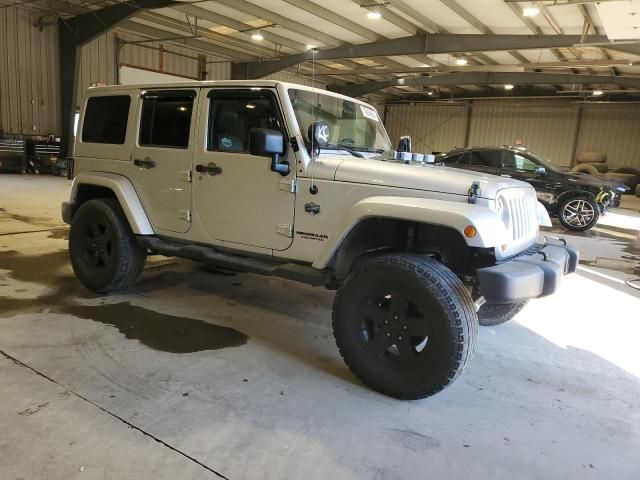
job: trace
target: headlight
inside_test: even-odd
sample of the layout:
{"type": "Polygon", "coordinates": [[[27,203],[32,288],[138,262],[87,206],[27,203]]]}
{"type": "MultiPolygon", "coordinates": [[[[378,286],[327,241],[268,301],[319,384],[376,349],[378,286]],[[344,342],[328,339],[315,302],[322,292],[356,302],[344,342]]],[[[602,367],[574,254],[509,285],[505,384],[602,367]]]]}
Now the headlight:
{"type": "Polygon", "coordinates": [[[503,196],[499,196],[496,202],[497,208],[497,213],[503,222],[506,228],[510,231],[511,223],[511,214],[506,200],[503,196]]]}

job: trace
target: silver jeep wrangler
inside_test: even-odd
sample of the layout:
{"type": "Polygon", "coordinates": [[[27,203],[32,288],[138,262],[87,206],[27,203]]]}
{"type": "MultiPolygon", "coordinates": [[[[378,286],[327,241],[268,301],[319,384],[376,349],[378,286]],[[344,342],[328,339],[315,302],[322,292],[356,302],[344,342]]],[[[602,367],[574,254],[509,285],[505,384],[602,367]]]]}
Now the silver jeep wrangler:
{"type": "Polygon", "coordinates": [[[420,399],[442,390],[461,374],[473,356],[479,324],[499,324],[512,318],[530,299],[554,293],[563,275],[575,271],[579,255],[563,241],[539,236],[539,225],[550,225],[549,218],[529,184],[499,177],[452,169],[429,162],[429,156],[394,150],[375,109],[363,102],[326,91],[274,81],[225,81],[91,88],[87,92],[75,144],[73,168],[75,176],[69,201],[62,204],[63,219],[71,225],[69,247],[73,268],[80,281],[92,291],[103,292],[128,288],[142,272],[148,253],[175,256],[242,271],[276,276],[337,290],[333,308],[333,329],[339,351],[356,376],[376,391],[401,399],[420,399]]]}

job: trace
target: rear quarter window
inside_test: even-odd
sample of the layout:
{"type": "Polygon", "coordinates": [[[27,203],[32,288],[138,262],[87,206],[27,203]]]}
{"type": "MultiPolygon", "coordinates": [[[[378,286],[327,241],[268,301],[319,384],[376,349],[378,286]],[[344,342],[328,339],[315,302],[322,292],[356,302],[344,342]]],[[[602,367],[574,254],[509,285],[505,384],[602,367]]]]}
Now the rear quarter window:
{"type": "Polygon", "coordinates": [[[131,97],[127,95],[109,96],[92,97],[88,99],[85,111],[82,133],[82,142],[90,143],[113,144],[123,145],[125,142],[131,97]]]}

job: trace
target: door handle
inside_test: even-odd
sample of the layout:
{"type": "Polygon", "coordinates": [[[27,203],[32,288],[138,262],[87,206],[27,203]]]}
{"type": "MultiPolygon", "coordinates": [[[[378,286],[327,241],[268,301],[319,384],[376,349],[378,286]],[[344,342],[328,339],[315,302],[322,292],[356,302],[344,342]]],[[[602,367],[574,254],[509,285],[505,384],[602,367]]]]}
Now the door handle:
{"type": "Polygon", "coordinates": [[[315,215],[320,213],[320,205],[313,202],[309,202],[311,203],[306,203],[304,207],[306,212],[315,215]]]}
{"type": "Polygon", "coordinates": [[[155,167],[156,163],[151,158],[147,157],[143,158],[145,159],[134,159],[134,165],[143,168],[147,169],[155,167]]]}
{"type": "Polygon", "coordinates": [[[196,171],[200,173],[206,173],[212,176],[214,176],[222,173],[222,169],[212,162],[211,162],[207,165],[202,165],[200,164],[196,165],[196,171]]]}

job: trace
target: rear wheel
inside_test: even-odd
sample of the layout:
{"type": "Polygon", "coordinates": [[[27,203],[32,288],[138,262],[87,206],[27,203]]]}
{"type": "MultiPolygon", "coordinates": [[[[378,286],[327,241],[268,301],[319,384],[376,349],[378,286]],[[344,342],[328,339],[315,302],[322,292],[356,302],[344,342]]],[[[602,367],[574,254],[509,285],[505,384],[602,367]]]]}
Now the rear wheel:
{"type": "Polygon", "coordinates": [[[478,326],[474,303],[460,280],[442,264],[429,257],[398,254],[379,257],[365,262],[348,276],[335,297],[333,315],[333,326],[336,343],[345,362],[359,379],[375,390],[398,399],[419,399],[435,394],[453,382],[469,364],[475,349],[478,326]]]}
{"type": "Polygon", "coordinates": [[[123,289],[133,284],[142,271],[146,260],[146,250],[139,245],[118,202],[113,199],[94,199],[83,203],[74,216],[71,225],[69,237],[69,251],[74,272],[83,285],[96,292],[106,292],[123,289]]]}
{"type": "Polygon", "coordinates": [[[573,197],[565,200],[561,203],[558,210],[560,223],[568,230],[577,231],[585,231],[591,228],[597,224],[600,214],[600,210],[598,205],[593,199],[586,197],[573,197]]]}
{"type": "Polygon", "coordinates": [[[508,304],[492,304],[486,303],[482,305],[478,311],[478,318],[480,326],[496,326],[507,322],[517,315],[526,305],[527,301],[508,304]]]}

